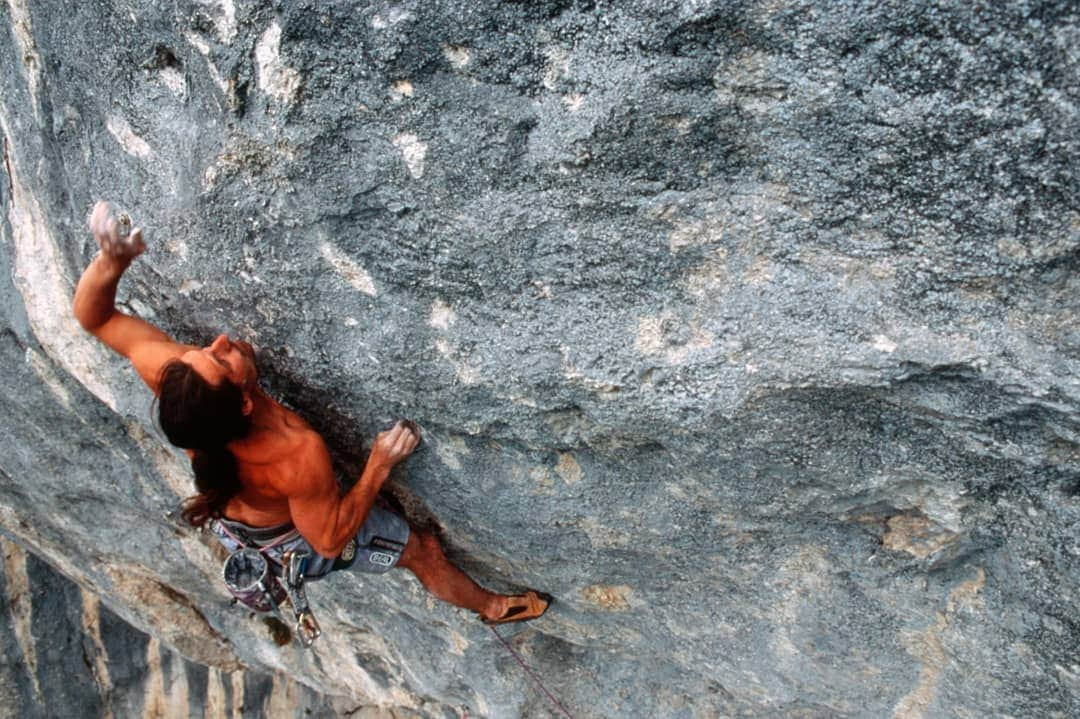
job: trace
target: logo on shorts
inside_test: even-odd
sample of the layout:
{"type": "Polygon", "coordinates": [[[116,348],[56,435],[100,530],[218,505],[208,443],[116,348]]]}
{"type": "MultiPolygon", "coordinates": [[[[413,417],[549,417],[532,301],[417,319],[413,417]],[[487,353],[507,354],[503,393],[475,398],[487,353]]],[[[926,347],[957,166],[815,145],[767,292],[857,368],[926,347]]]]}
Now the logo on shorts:
{"type": "Polygon", "coordinates": [[[394,558],[392,555],[380,552],[370,552],[369,559],[371,563],[389,567],[393,564],[394,558]]]}
{"type": "Polygon", "coordinates": [[[340,555],[340,560],[346,562],[350,562],[354,559],[356,551],[356,540],[350,540],[343,549],[340,555]]]}

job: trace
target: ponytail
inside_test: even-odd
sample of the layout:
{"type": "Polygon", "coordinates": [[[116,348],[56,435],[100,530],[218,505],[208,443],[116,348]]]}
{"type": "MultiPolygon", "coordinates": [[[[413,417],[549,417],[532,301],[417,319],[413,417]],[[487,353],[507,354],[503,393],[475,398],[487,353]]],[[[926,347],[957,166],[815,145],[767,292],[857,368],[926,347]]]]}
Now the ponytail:
{"type": "Polygon", "coordinates": [[[198,494],[188,498],[184,502],[181,517],[193,527],[202,527],[210,518],[222,516],[228,501],[243,489],[239,479],[236,459],[230,450],[223,446],[215,449],[196,450],[191,462],[195,477],[195,484],[198,494]]]}
{"type": "Polygon", "coordinates": [[[242,392],[227,380],[216,386],[207,382],[190,365],[174,359],[163,367],[159,380],[158,418],[162,429],[173,445],[195,451],[191,462],[195,477],[196,494],[184,500],[181,516],[192,526],[200,527],[212,518],[221,516],[230,499],[242,490],[236,458],[226,446],[228,442],[246,436],[250,423],[242,411],[242,392]]]}

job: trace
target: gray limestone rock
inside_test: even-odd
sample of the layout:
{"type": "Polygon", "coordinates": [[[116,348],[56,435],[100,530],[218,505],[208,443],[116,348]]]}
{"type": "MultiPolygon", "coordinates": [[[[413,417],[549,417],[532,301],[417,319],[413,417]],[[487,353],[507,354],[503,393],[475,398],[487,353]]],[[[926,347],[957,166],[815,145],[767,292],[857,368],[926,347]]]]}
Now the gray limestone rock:
{"type": "Polygon", "coordinates": [[[94,252],[84,221],[94,198],[115,198],[145,227],[150,246],[120,286],[123,307],[196,344],[224,330],[255,344],[265,386],[324,433],[346,478],[361,467],[364,441],[401,415],[420,422],[427,442],[395,481],[394,493],[418,521],[437,522],[453,556],[487,586],[543,588],[557,598],[547,617],[512,632],[514,644],[576,717],[1074,716],[1080,713],[1080,534],[1080,410],[1078,309],[1080,26],[1075,3],[725,2],[248,2],[243,0],[89,3],[11,0],[0,9],[0,125],[4,146],[0,228],[4,440],[0,460],[0,519],[6,531],[118,607],[121,615],[203,664],[283,669],[320,691],[427,716],[543,716],[555,712],[488,631],[462,612],[431,601],[409,575],[334,577],[311,588],[327,633],[313,652],[277,647],[261,626],[227,606],[213,551],[171,514],[191,486],[185,463],[151,426],[148,395],[128,368],[81,333],[67,309],[75,280],[94,252]]]}
{"type": "Polygon", "coordinates": [[[286,677],[239,671],[229,673],[189,662],[172,648],[128,625],[99,601],[96,596],[68,580],[43,561],[10,542],[0,539],[3,564],[0,574],[0,596],[4,600],[0,618],[0,657],[5,689],[0,714],[5,719],[34,719],[38,717],[159,717],[163,719],[298,717],[356,714],[357,707],[337,705],[307,687],[290,682],[286,677]]]}

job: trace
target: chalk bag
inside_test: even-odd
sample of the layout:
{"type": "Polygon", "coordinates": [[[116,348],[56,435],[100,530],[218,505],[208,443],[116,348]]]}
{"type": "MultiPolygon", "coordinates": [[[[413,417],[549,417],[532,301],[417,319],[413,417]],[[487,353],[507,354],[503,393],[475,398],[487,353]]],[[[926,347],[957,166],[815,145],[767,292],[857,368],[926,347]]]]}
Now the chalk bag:
{"type": "Polygon", "coordinates": [[[223,567],[223,575],[226,586],[237,600],[252,610],[262,613],[275,611],[278,605],[286,599],[287,595],[286,591],[277,578],[271,571],[267,559],[257,550],[250,548],[241,548],[229,555],[223,567]]]}

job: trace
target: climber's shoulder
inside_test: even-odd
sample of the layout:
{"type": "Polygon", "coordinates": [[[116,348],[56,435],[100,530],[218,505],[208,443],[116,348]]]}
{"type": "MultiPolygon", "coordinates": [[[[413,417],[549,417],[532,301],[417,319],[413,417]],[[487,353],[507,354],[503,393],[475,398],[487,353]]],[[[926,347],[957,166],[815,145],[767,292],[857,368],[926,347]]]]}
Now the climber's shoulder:
{"type": "Polygon", "coordinates": [[[240,450],[241,458],[245,459],[253,455],[258,456],[267,468],[267,476],[272,477],[275,490],[286,496],[317,494],[338,491],[331,455],[322,437],[305,424],[299,427],[291,423],[277,426],[274,431],[260,433],[264,440],[261,451],[240,450]]]}
{"type": "Polygon", "coordinates": [[[142,319],[117,311],[105,322],[89,331],[107,346],[130,361],[143,381],[156,393],[158,392],[158,379],[165,364],[197,348],[192,346],[179,343],[159,328],[142,319]]]}

